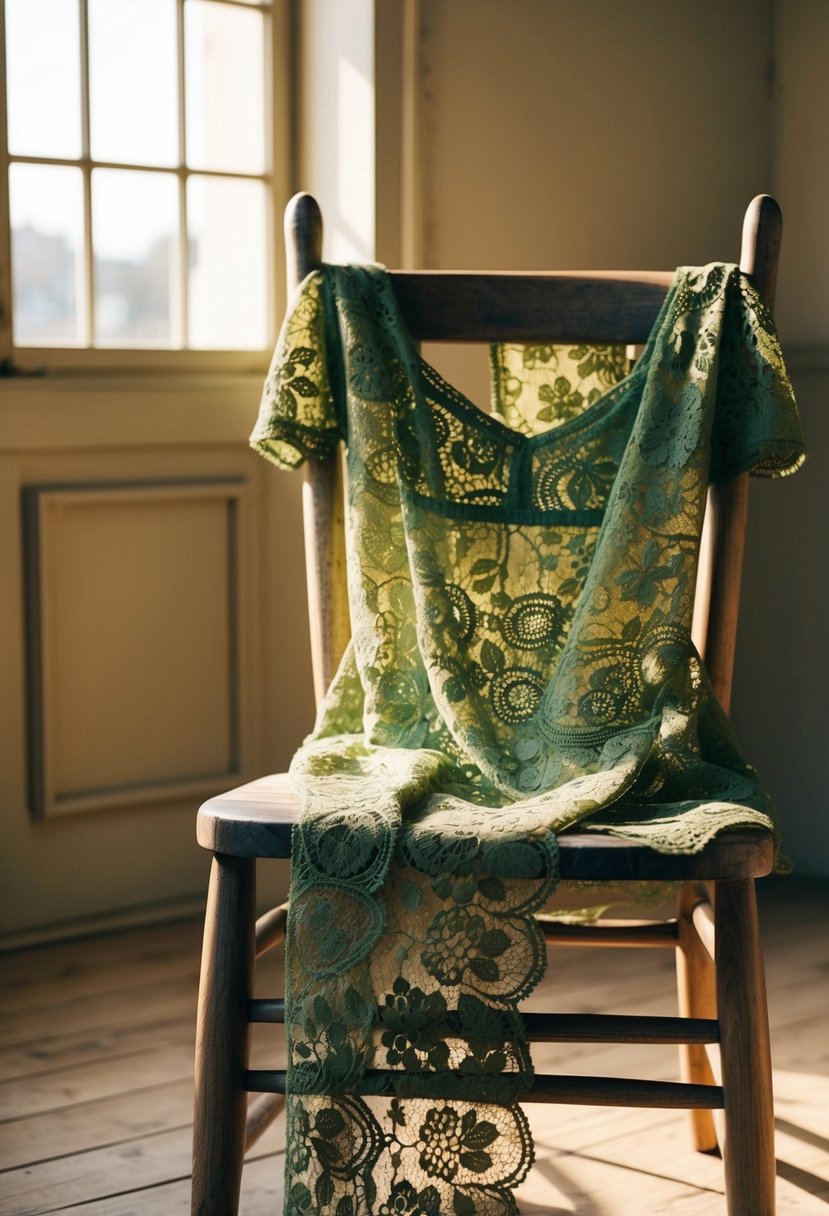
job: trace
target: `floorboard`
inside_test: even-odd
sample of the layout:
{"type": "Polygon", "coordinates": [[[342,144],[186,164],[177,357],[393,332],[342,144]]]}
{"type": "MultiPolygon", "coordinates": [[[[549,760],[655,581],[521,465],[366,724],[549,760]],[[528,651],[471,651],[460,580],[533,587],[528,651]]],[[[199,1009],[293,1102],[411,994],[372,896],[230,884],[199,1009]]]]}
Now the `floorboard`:
{"type": "MultiPolygon", "coordinates": [[[[0,1213],[11,1216],[188,1216],[194,1008],[200,948],[200,925],[187,922],[16,952],[0,960],[0,1213]]],[[[779,1216],[829,1216],[829,1021],[826,1016],[829,957],[829,885],[794,879],[760,886],[775,1071],[779,1216]]],[[[537,1153],[537,1165],[518,1192],[522,1216],[642,1216],[725,1216],[721,1161],[689,1150],[685,1115],[676,1112],[554,1107],[528,1107],[537,1153]]],[[[675,1013],[673,956],[669,951],[603,951],[557,948],[551,955],[547,978],[528,1006],[581,1012],[675,1013]]],[[[642,1045],[548,1045],[536,1047],[539,1070],[675,1078],[675,1049],[642,1045]]],[[[283,1120],[279,1119],[252,1151],[243,1180],[242,1216],[277,1216],[281,1209],[283,1120]]],[[[252,1065],[279,1067],[284,1057],[275,1027],[256,1027],[252,1065]]],[[[260,977],[261,996],[281,990],[277,964],[260,977]]]]}

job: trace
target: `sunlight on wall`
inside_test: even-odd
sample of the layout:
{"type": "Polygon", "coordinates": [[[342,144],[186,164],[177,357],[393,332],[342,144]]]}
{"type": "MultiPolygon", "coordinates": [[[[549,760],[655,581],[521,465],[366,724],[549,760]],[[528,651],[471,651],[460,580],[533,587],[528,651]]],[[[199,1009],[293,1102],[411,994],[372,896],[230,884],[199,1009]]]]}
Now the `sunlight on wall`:
{"type": "Polygon", "coordinates": [[[302,61],[300,73],[301,89],[302,136],[298,148],[298,182],[318,198],[325,218],[324,255],[330,261],[372,261],[375,256],[375,186],[374,0],[308,0],[300,8],[302,61]]]}
{"type": "Polygon", "coordinates": [[[374,90],[372,81],[351,61],[343,56],[337,65],[337,200],[332,243],[336,244],[335,260],[349,261],[364,260],[373,256],[374,228],[374,146],[373,135],[374,113],[374,90]]]}

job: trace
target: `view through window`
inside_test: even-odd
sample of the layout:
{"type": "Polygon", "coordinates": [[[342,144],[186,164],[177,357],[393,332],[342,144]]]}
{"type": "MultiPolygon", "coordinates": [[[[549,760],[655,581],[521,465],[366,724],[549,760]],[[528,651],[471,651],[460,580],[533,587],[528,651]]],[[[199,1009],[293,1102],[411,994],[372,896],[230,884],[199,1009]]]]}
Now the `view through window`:
{"type": "Polygon", "coordinates": [[[5,0],[6,100],[13,340],[16,347],[261,350],[272,331],[269,277],[272,263],[271,144],[268,116],[271,91],[271,4],[249,0],[5,0]]]}

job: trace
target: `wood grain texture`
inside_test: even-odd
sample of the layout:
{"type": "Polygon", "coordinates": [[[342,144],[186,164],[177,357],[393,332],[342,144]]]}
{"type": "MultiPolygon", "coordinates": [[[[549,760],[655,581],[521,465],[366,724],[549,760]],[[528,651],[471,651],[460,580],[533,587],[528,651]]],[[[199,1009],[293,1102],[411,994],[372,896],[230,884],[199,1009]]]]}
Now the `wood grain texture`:
{"type": "MultiPolygon", "coordinates": [[[[578,1013],[574,1014],[524,1013],[520,1016],[526,1039],[531,1042],[676,1044],[683,1043],[714,1043],[719,1041],[719,1027],[715,1018],[706,1019],[687,1016],[668,1017],[578,1013]]],[[[284,1024],[285,1004],[284,999],[261,999],[250,1002],[250,1020],[261,1023],[284,1024]]]]}
{"type": "Polygon", "coordinates": [[[48,1072],[9,1081],[0,1088],[0,1119],[19,1119],[88,1102],[98,1101],[119,1093],[130,1083],[140,1087],[152,1087],[175,1079],[188,1079],[193,1075],[190,1067],[181,1063],[183,1055],[192,1054],[193,1038],[191,1031],[172,1042],[168,1040],[162,1045],[77,1066],[60,1069],[57,1074],[48,1072]]]}
{"type": "MultiPolygon", "coordinates": [[[[335,673],[350,636],[346,573],[344,483],[341,455],[337,453],[326,460],[309,459],[304,467],[303,516],[307,595],[315,702],[319,705],[335,673]]],[[[322,263],[323,218],[316,200],[308,193],[299,193],[292,198],[286,208],[284,226],[286,247],[287,293],[290,301],[307,275],[322,263]]]]}
{"type": "MultiPolygon", "coordinates": [[[[63,1216],[190,1216],[190,1180],[187,1176],[155,1186],[143,1188],[139,1191],[129,1190],[121,1194],[111,1192],[105,1197],[61,1210],[63,1216]]],[[[276,1216],[282,1209],[283,1186],[283,1162],[281,1154],[274,1151],[272,1139],[266,1149],[261,1144],[246,1161],[243,1195],[243,1211],[246,1216],[276,1216]]]]}
{"type": "Polygon", "coordinates": [[[721,1031],[721,1060],[725,1118],[725,1142],[722,1146],[729,1216],[775,1216],[774,1119],[769,1035],[764,976],[754,884],[752,880],[720,882],[717,887],[715,908],[717,947],[716,968],[717,1005],[721,1031]]]}
{"type": "Polygon", "coordinates": [[[322,263],[323,224],[320,208],[314,197],[304,191],[292,196],[285,209],[283,225],[286,255],[286,275],[289,301],[295,296],[297,288],[308,274],[322,263]]]}
{"type": "Polygon", "coordinates": [[[557,921],[554,916],[538,915],[536,919],[548,945],[603,947],[654,948],[675,948],[677,943],[677,927],[675,921],[649,921],[623,920],[615,921],[602,918],[594,922],[582,923],[570,923],[557,921]]]}
{"type": "MultiPolygon", "coordinates": [[[[522,1103],[544,1103],[644,1107],[684,1109],[700,1106],[711,1108],[723,1106],[722,1089],[714,1086],[613,1077],[595,1077],[536,1074],[529,1089],[522,1096],[522,1103]]],[[[281,1070],[252,1070],[246,1078],[250,1092],[285,1094],[287,1074],[281,1070]]],[[[395,1095],[398,1078],[393,1071],[367,1070],[358,1091],[369,1094],[395,1095]]],[[[409,1076],[406,1089],[407,1097],[431,1096],[428,1076],[423,1087],[419,1089],[416,1078],[409,1076]]]]}
{"type": "Polygon", "coordinates": [[[248,1103],[245,1137],[245,1150],[247,1151],[255,1145],[285,1107],[285,1099],[283,1095],[260,1095],[248,1103]]]}
{"type": "Polygon", "coordinates": [[[285,902],[263,914],[257,920],[255,926],[255,952],[257,959],[269,950],[284,943],[287,921],[288,903],[285,902]]]}
{"type": "MultiPolygon", "coordinates": [[[[676,953],[678,1008],[681,1017],[691,1019],[717,1019],[716,984],[713,962],[698,935],[694,922],[694,910],[708,900],[708,893],[702,884],[684,884],[678,896],[677,917],[679,929],[678,949],[676,953]]],[[[679,1047],[680,1074],[683,1082],[714,1085],[715,1081],[704,1048],[699,1044],[687,1043],[679,1047]]],[[[693,1147],[700,1152],[713,1151],[717,1146],[717,1135],[711,1114],[703,1109],[689,1112],[693,1147]]]]}
{"type": "Polygon", "coordinates": [[[213,859],[205,925],[197,1024],[193,1145],[192,1216],[224,1216],[237,1210],[245,1143],[247,1098],[244,1083],[249,1053],[249,1028],[247,1010],[253,987],[255,878],[253,861],[217,855],[213,859]]]}
{"type": "MultiPolygon", "coordinates": [[[[0,961],[0,976],[14,980],[19,1006],[39,1011],[35,1032],[20,1039],[21,1061],[38,1059],[42,1047],[56,1096],[67,1072],[58,1051],[66,1019],[81,1010],[95,1060],[110,1057],[124,1087],[121,1093],[58,1107],[1,1126],[0,1211],[20,1209],[37,1216],[47,1211],[67,1216],[182,1216],[189,1211],[189,1141],[191,1045],[200,926],[193,924],[120,932],[111,936],[6,955],[0,961]],[[148,1087],[121,1067],[122,1045],[107,1029],[128,1028],[137,1047],[146,1010],[147,1045],[158,1045],[161,1024],[170,1021],[168,1042],[180,1053],[179,1081],[148,1087]],[[78,990],[66,1006],[61,1001],[61,983],[85,974],[94,985],[88,995],[78,990]],[[110,990],[101,980],[109,968],[134,958],[131,988],[117,972],[110,990]],[[176,965],[182,981],[154,980],[154,961],[176,965]],[[40,993],[37,1006],[26,1003],[26,973],[40,993]],[[171,994],[169,1020],[161,1016],[171,994]]],[[[673,1216],[725,1216],[722,1161],[691,1150],[683,1111],[536,1104],[526,1107],[536,1147],[536,1165],[517,1195],[523,1216],[570,1212],[591,1216],[639,1216],[668,1211],[673,1216]]],[[[826,970],[829,959],[829,900],[826,885],[775,877],[760,885],[775,1066],[779,1216],[820,1216],[829,1201],[829,1106],[826,1101],[829,1048],[826,1032],[826,970]]],[[[529,1003],[533,1008],[673,1016],[673,960],[666,950],[552,950],[547,975],[529,1003]]],[[[676,1077],[676,1049],[666,1045],[534,1043],[532,1056],[540,1073],[622,1074],[668,1080],[676,1077]]],[[[258,1143],[242,1172],[242,1216],[273,1216],[281,1210],[284,1122],[281,1115],[258,1143]]],[[[277,1030],[254,1027],[253,1057],[260,1068],[280,1067],[277,1030]]],[[[281,989],[279,951],[260,968],[257,996],[281,989]]],[[[8,1053],[0,1066],[0,1094],[12,1059],[8,1053]]],[[[66,1035],[77,1048],[77,1026],[66,1035]]]]}
{"type": "Polygon", "coordinates": [[[408,330],[415,340],[465,342],[515,341],[520,342],[556,341],[560,342],[645,343],[674,276],[674,271],[530,273],[503,273],[435,271],[391,272],[389,280],[408,330]]]}
{"type": "Polygon", "coordinates": [[[306,463],[303,490],[303,519],[306,562],[306,579],[315,701],[318,707],[335,674],[350,637],[350,621],[347,590],[344,499],[345,489],[341,455],[339,451],[325,460],[309,459],[306,463]]]}
{"type": "Polygon", "coordinates": [[[730,707],[739,610],[739,602],[748,508],[748,474],[743,474],[732,482],[710,487],[707,510],[710,515],[713,538],[713,554],[708,611],[708,627],[705,646],[705,662],[714,692],[723,708],[728,711],[730,707]]]}
{"type": "MultiPolygon", "coordinates": [[[[690,915],[690,919],[699,941],[711,962],[715,961],[716,953],[716,940],[715,919],[712,904],[706,899],[693,902],[690,915]]],[[[712,895],[716,889],[712,887],[712,895]]]]}
{"type": "MultiPolygon", "coordinates": [[[[559,838],[561,879],[566,880],[606,880],[629,881],[644,879],[684,880],[698,878],[761,876],[769,873],[773,864],[774,848],[770,834],[759,829],[722,833],[697,854],[659,854],[648,847],[595,833],[563,833],[559,838]]],[[[202,847],[228,855],[256,857],[290,858],[291,831],[299,816],[300,802],[286,774],[273,774],[206,801],[198,811],[197,838],[202,847]]]]}
{"type": "Polygon", "coordinates": [[[151,1137],[163,1132],[190,1128],[192,1116],[192,1073],[187,1067],[187,1052],[178,1047],[174,1070],[181,1078],[147,1086],[141,1084],[142,1079],[121,1073],[106,1096],[71,1103],[34,1115],[12,1120],[4,1126],[0,1143],[0,1171],[11,1170],[23,1164],[32,1167],[52,1160],[151,1137]]]}

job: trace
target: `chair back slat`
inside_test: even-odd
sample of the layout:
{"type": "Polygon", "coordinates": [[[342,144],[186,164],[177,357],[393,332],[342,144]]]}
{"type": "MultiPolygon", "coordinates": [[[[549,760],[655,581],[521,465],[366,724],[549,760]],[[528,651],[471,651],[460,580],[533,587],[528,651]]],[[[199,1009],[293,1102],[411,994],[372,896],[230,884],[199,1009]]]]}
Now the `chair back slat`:
{"type": "MultiPolygon", "coordinates": [[[[533,274],[465,272],[392,271],[389,276],[405,323],[416,341],[488,342],[492,341],[639,344],[646,342],[675,272],[671,271],[574,272],[533,274]]],[[[308,461],[303,498],[309,609],[315,692],[318,704],[333,677],[350,635],[346,574],[342,460],[338,456],[325,461],[308,461]]],[[[693,638],[705,660],[717,697],[727,710],[730,702],[747,506],[746,475],[709,491],[694,618],[693,638]]],[[[741,268],[752,277],[769,307],[773,305],[781,227],[780,208],[770,196],[760,195],[751,202],[744,220],[741,268]]],[[[289,294],[321,262],[322,220],[315,199],[302,193],[291,200],[285,215],[289,294]]]]}
{"type": "Polygon", "coordinates": [[[673,278],[673,273],[642,272],[542,274],[500,274],[457,272],[390,272],[391,283],[407,327],[414,339],[428,341],[475,342],[513,341],[520,342],[548,342],[552,334],[561,343],[645,343],[673,278]]]}

